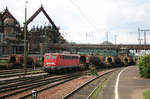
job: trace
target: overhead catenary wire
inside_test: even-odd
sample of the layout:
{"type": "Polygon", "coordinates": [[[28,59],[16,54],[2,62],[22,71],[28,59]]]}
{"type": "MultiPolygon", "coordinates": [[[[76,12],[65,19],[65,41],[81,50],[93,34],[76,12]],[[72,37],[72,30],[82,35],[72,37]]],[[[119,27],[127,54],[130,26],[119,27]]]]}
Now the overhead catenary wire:
{"type": "Polygon", "coordinates": [[[91,23],[91,21],[85,14],[82,10],[79,5],[72,0],[70,0],[71,4],[74,5],[81,15],[88,23],[91,27],[92,26],[93,29],[97,31],[98,31],[96,27],[93,23],[92,21],[91,23]]]}

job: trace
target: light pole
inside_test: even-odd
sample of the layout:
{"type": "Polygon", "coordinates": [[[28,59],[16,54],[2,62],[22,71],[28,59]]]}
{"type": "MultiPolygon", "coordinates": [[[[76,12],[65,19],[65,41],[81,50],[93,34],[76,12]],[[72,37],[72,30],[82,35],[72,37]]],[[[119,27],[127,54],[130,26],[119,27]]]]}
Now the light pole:
{"type": "Polygon", "coordinates": [[[28,1],[26,1],[25,4],[25,16],[24,29],[24,72],[26,75],[27,69],[27,49],[26,44],[27,42],[26,41],[27,27],[26,20],[27,22],[27,5],[28,1]]]}

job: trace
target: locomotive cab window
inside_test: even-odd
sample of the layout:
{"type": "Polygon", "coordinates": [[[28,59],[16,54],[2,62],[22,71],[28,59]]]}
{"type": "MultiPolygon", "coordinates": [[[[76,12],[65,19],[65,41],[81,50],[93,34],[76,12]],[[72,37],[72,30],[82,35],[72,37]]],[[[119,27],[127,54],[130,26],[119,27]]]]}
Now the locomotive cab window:
{"type": "Polygon", "coordinates": [[[56,56],[54,55],[53,54],[52,59],[56,59],[56,56]]]}
{"type": "Polygon", "coordinates": [[[46,59],[50,59],[50,55],[49,57],[47,54],[46,59]]]}

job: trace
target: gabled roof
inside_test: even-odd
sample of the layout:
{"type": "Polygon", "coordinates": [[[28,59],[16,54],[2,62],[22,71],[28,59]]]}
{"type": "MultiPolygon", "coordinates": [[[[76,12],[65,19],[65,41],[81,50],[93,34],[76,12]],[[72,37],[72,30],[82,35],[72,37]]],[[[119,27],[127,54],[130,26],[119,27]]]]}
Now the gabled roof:
{"type": "Polygon", "coordinates": [[[42,11],[50,23],[51,23],[55,30],[59,30],[58,29],[52,20],[49,16],[44,9],[42,5],[41,6],[31,17],[27,20],[26,25],[27,25],[32,21],[33,21],[34,18],[42,11]]]}
{"type": "Polygon", "coordinates": [[[0,19],[2,17],[2,13],[0,11],[0,19]]]}
{"type": "Polygon", "coordinates": [[[16,19],[9,11],[7,7],[6,8],[3,14],[2,15],[2,19],[4,20],[7,16],[12,18],[13,20],[14,18],[15,23],[19,23],[16,19]]]}

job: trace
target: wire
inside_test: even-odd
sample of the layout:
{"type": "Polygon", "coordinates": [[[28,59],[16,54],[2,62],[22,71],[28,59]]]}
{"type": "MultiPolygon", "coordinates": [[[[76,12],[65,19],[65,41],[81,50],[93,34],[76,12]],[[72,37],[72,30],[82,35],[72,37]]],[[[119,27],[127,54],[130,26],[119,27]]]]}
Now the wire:
{"type": "Polygon", "coordinates": [[[72,0],[69,1],[73,4],[71,5],[74,5],[75,6],[82,16],[83,17],[85,18],[89,25],[91,25],[96,31],[97,29],[93,23],[94,22],[91,22],[89,18],[85,15],[79,6],[72,0]]]}

